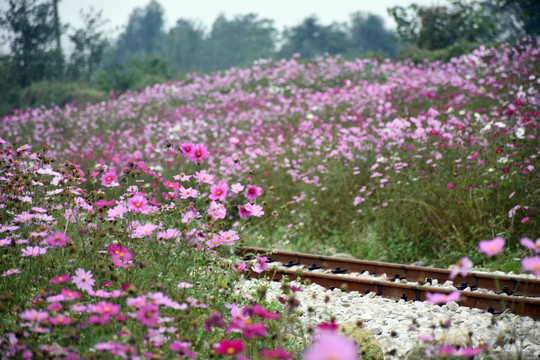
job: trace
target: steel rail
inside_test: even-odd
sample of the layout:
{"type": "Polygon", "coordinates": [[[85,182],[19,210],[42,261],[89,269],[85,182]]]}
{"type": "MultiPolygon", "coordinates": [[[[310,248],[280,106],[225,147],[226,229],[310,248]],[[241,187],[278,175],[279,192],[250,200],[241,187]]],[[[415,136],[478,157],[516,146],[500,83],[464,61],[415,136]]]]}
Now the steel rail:
{"type": "MultiPolygon", "coordinates": [[[[337,288],[344,287],[349,291],[369,292],[373,291],[379,295],[421,301],[426,300],[425,292],[435,292],[447,294],[453,291],[446,288],[431,286],[430,279],[436,279],[442,284],[449,279],[449,270],[413,266],[324,256],[291,252],[275,251],[259,248],[239,247],[237,252],[247,258],[257,255],[265,255],[269,258],[269,262],[278,261],[289,267],[300,265],[308,266],[312,270],[321,268],[332,270],[333,274],[325,274],[308,271],[280,270],[266,275],[280,278],[284,275],[295,279],[299,276],[301,280],[308,280],[328,288],[332,287],[337,288]],[[390,274],[394,281],[386,280],[376,280],[348,277],[337,275],[347,272],[355,272],[362,273],[366,271],[373,275],[390,274]],[[403,284],[399,280],[404,279],[408,281],[416,281],[419,285],[403,284]]],[[[461,298],[460,305],[482,309],[495,313],[508,309],[515,314],[529,316],[535,319],[540,319],[540,298],[533,298],[540,296],[540,280],[523,278],[515,276],[502,276],[473,272],[464,277],[458,276],[453,280],[462,283],[458,287],[461,292],[461,298]],[[474,291],[465,291],[466,288],[472,289],[481,288],[493,290],[496,294],[487,294],[474,291]]],[[[254,272],[252,276],[259,276],[254,272]]]]}

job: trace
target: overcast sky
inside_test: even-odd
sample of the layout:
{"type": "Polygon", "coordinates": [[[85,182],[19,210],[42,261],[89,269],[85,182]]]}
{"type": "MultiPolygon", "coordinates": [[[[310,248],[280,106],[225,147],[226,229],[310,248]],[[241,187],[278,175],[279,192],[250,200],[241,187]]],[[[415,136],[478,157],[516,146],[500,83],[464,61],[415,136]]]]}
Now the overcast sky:
{"type": "MultiPolygon", "coordinates": [[[[222,13],[229,19],[238,14],[256,13],[263,17],[273,19],[277,28],[281,31],[284,26],[290,27],[297,24],[310,15],[316,15],[320,20],[322,24],[329,24],[335,21],[342,22],[348,21],[350,14],[356,11],[361,11],[374,13],[383,17],[387,27],[395,28],[393,21],[386,13],[386,8],[397,5],[406,6],[411,3],[415,3],[423,5],[446,4],[446,0],[304,0],[158,0],[165,10],[166,24],[167,29],[173,26],[177,19],[184,18],[198,20],[209,30],[216,17],[222,13]]],[[[135,7],[145,7],[151,0],[61,0],[59,4],[59,12],[62,21],[69,23],[76,27],[81,25],[79,13],[80,9],[87,9],[92,6],[103,11],[103,17],[109,20],[108,28],[118,31],[127,24],[129,16],[135,7]]]]}
{"type": "MultiPolygon", "coordinates": [[[[256,13],[261,17],[272,19],[278,30],[296,25],[308,16],[316,15],[323,25],[327,25],[333,22],[347,22],[351,13],[361,11],[379,14],[385,21],[386,28],[395,28],[394,20],[387,15],[386,8],[398,5],[406,6],[412,3],[423,5],[443,5],[449,2],[444,0],[299,0],[158,0],[165,10],[166,29],[172,27],[179,18],[196,20],[209,30],[217,16],[222,13],[229,19],[238,14],[256,13]]],[[[116,37],[127,23],[130,15],[136,7],[145,7],[151,0],[59,0],[59,15],[62,23],[78,28],[82,26],[80,14],[81,9],[87,10],[91,7],[97,10],[102,10],[103,19],[108,20],[105,27],[110,38],[116,37]]],[[[9,8],[6,0],[0,0],[0,12],[9,8]]],[[[0,44],[0,53],[9,52],[7,44],[0,44]]],[[[64,49],[69,50],[68,40],[64,37],[62,41],[64,49]]]]}

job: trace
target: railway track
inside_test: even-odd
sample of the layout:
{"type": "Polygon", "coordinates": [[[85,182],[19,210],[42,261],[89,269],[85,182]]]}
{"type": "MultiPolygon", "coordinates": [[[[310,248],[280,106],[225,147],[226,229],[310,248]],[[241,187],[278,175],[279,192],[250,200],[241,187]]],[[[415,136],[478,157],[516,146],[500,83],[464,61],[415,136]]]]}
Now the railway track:
{"type": "MultiPolygon", "coordinates": [[[[278,280],[287,275],[291,280],[299,278],[303,281],[311,281],[327,288],[339,288],[362,293],[374,292],[378,295],[402,300],[425,301],[427,292],[447,294],[458,289],[462,295],[459,305],[482,309],[495,314],[507,310],[518,315],[529,316],[536,320],[540,320],[540,279],[530,279],[517,276],[506,276],[475,272],[470,272],[464,277],[457,275],[453,280],[449,278],[450,270],[352,259],[282,251],[272,251],[268,249],[247,247],[239,247],[237,252],[247,260],[259,256],[266,256],[269,263],[282,263],[275,272],[270,272],[266,275],[278,280]],[[450,288],[448,281],[452,281],[455,288],[450,288]]],[[[253,278],[261,275],[253,272],[253,278]]]]}

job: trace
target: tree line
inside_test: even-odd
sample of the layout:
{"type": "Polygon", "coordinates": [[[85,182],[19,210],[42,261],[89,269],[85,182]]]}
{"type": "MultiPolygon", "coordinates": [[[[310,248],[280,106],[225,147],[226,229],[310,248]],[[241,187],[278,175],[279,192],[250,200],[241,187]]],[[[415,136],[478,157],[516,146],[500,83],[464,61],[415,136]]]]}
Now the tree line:
{"type": "Polygon", "coordinates": [[[407,7],[396,6],[388,9],[397,26],[395,31],[389,30],[380,16],[360,11],[351,14],[347,22],[324,25],[316,16],[307,17],[297,25],[279,31],[272,20],[252,13],[235,16],[229,20],[223,15],[218,16],[208,30],[195,20],[179,18],[171,29],[165,29],[164,10],[158,1],[152,0],[144,7],[134,9],[126,25],[117,38],[109,38],[101,12],[92,9],[81,13],[83,26],[75,29],[63,23],[58,14],[58,0],[8,0],[8,9],[0,17],[0,28],[3,41],[9,45],[9,53],[0,57],[0,114],[6,114],[11,108],[53,103],[62,105],[74,98],[80,101],[93,101],[107,92],[140,88],[153,83],[180,78],[183,74],[221,70],[234,66],[245,67],[262,58],[289,58],[294,55],[303,60],[326,54],[352,58],[367,56],[395,57],[404,51],[429,51],[452,48],[450,55],[460,55],[455,52],[477,44],[512,40],[528,34],[534,36],[540,33],[540,2],[536,0],[486,0],[475,2],[452,0],[445,6],[422,6],[414,4],[407,7]],[[68,53],[63,49],[60,38],[67,35],[72,50],[68,53]]]}

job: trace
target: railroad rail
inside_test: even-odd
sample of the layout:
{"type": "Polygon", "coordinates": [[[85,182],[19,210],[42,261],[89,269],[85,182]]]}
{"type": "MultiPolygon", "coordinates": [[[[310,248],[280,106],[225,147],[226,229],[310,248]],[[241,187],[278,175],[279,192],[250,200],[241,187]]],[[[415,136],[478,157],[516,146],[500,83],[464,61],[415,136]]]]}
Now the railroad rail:
{"type": "MultiPolygon", "coordinates": [[[[436,280],[440,285],[450,280],[461,293],[460,305],[482,309],[496,314],[507,309],[515,314],[527,316],[540,320],[540,279],[530,279],[517,276],[470,272],[464,277],[458,274],[453,280],[449,278],[450,270],[353,259],[333,257],[249,247],[239,247],[237,252],[247,260],[257,255],[267,257],[269,263],[280,262],[284,267],[303,266],[302,270],[282,269],[267,274],[275,279],[280,279],[284,276],[294,279],[307,280],[328,288],[342,288],[348,291],[357,291],[363,293],[376,292],[377,295],[406,300],[425,301],[427,292],[449,294],[453,289],[434,286],[436,280]],[[387,276],[377,280],[359,277],[343,276],[343,274],[366,273],[375,276],[387,276]],[[326,274],[315,270],[327,269],[326,274]]],[[[260,275],[256,273],[250,274],[255,277],[260,275]]]]}

